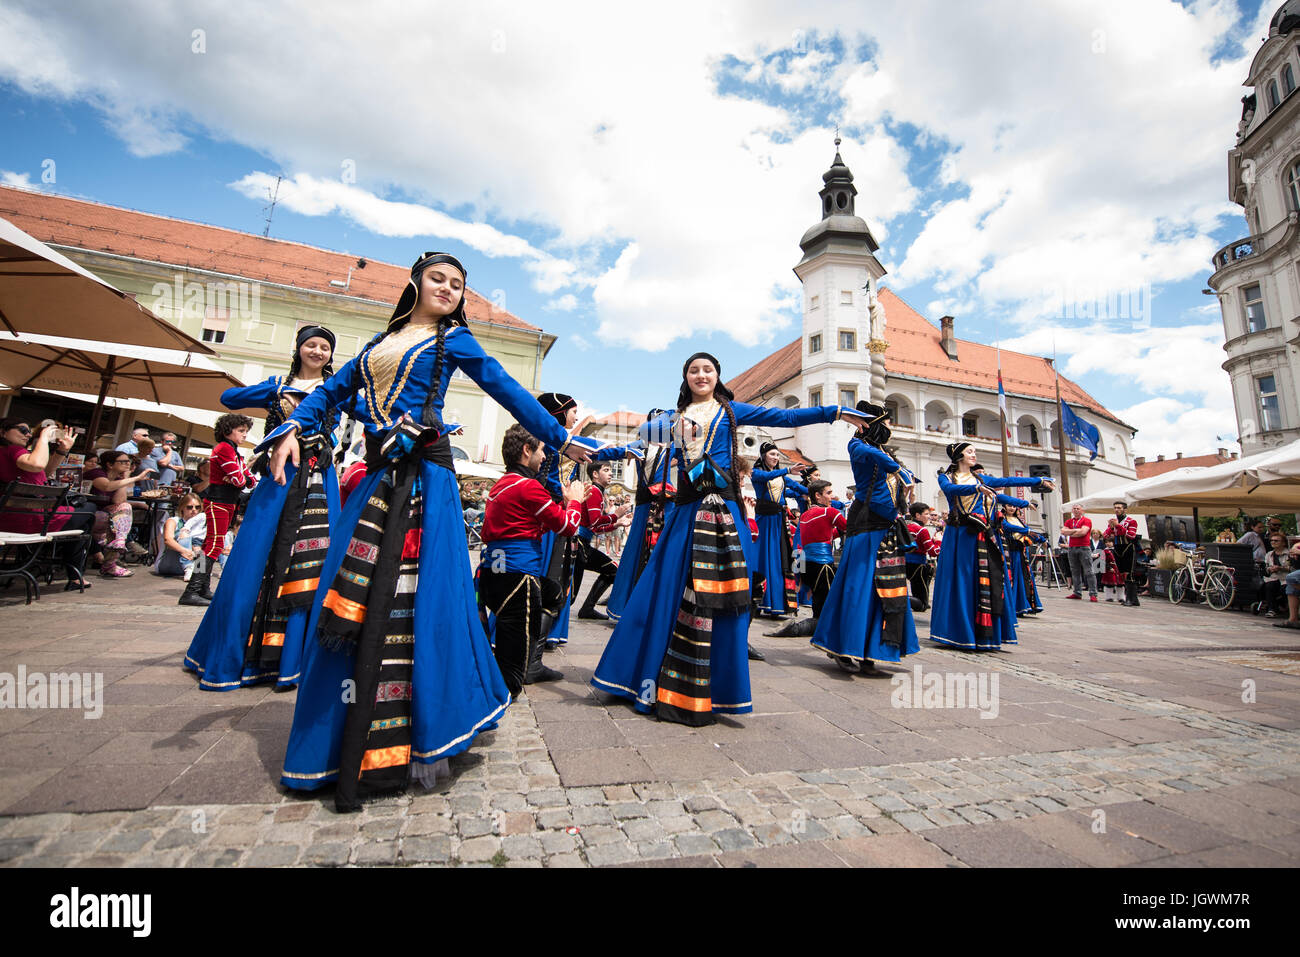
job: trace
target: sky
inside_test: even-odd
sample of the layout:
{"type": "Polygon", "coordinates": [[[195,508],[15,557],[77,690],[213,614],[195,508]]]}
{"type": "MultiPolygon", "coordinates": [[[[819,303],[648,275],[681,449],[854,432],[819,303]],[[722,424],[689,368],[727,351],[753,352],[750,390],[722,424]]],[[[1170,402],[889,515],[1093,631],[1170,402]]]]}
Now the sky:
{"type": "Polygon", "coordinates": [[[834,154],[836,128],[890,287],[930,319],[955,315],[957,336],[1049,357],[1121,419],[1136,427],[1135,455],[1196,454],[1238,446],[1217,300],[1203,294],[1215,250],[1249,234],[1241,209],[1228,201],[1227,157],[1241,112],[1242,83],[1277,4],[1230,0],[895,2],[554,3],[550,4],[207,0],[65,5],[0,0],[0,182],[252,232],[265,229],[269,187],[283,176],[269,235],[404,265],[429,248],[457,252],[474,289],[559,338],[544,362],[541,388],[575,394],[585,411],[644,410],[674,401],[684,359],[701,348],[717,354],[729,379],[800,334],[799,236],[821,218],[817,192],[834,154]]]}

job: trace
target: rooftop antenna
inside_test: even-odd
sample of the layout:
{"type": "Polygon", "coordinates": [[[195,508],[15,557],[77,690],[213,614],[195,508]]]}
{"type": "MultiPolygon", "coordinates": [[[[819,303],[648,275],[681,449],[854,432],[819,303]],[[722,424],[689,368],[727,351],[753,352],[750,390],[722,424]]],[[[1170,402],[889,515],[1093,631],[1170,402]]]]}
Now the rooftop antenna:
{"type": "Polygon", "coordinates": [[[270,205],[262,208],[267,213],[266,220],[266,225],[263,234],[264,238],[269,236],[269,232],[274,212],[278,199],[278,190],[283,177],[281,173],[277,178],[274,189],[267,189],[270,205]]]}

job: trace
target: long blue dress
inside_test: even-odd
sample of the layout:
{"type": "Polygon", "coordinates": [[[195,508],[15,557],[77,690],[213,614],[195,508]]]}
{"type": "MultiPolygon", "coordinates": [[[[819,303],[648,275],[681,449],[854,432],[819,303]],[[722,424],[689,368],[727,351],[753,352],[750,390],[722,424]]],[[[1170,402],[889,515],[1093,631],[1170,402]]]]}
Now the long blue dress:
{"type": "MultiPolygon", "coordinates": [[[[478,614],[455,472],[423,459],[418,469],[423,491],[423,508],[413,620],[414,652],[411,675],[411,764],[431,764],[466,750],[478,733],[494,727],[511,700],[478,614]]],[[[394,368],[385,369],[357,357],[318,387],[288,419],[306,428],[359,393],[354,415],[370,436],[384,433],[406,413],[419,422],[428,392],[436,387],[439,416],[452,373],[460,368],[536,437],[559,448],[567,436],[552,416],[484,350],[467,329],[456,326],[447,332],[440,382],[432,382],[435,361],[434,334],[411,341],[394,368]]],[[[311,790],[337,779],[347,705],[343,691],[353,677],[356,654],[348,650],[329,650],[314,638],[324,598],[337,574],[367,501],[391,466],[381,463],[351,495],[333,532],[310,617],[303,670],[281,780],[288,788],[311,790]]],[[[279,430],[268,435],[267,443],[278,437],[279,430]]]]}
{"type": "Polygon", "coordinates": [[[760,607],[771,614],[786,614],[796,610],[786,602],[785,584],[791,569],[790,560],[792,545],[786,522],[785,501],[787,494],[807,497],[807,489],[800,483],[788,477],[789,468],[770,470],[754,468],[751,477],[757,503],[764,509],[775,508],[779,510],[756,514],[756,523],[759,528],[756,571],[764,576],[765,585],[760,607]]]}
{"type": "MultiPolygon", "coordinates": [[[[846,538],[836,575],[822,609],[811,644],[829,653],[859,661],[866,659],[895,662],[920,650],[909,601],[903,601],[904,624],[901,645],[896,648],[882,641],[884,615],[882,604],[875,587],[877,553],[890,528],[852,534],[846,538]]],[[[893,522],[898,515],[897,490],[889,478],[893,474],[910,483],[912,475],[883,451],[855,436],[848,446],[855,487],[855,504],[859,499],[880,521],[893,522]]]]}
{"type": "MultiPolygon", "coordinates": [[[[939,472],[938,479],[940,488],[948,500],[950,514],[954,512],[959,521],[947,523],[937,561],[932,601],[930,638],[936,642],[969,650],[994,650],[1005,644],[1016,644],[1014,597],[1009,582],[1004,589],[1003,614],[992,616],[992,636],[987,638],[976,638],[975,620],[979,591],[978,556],[978,529],[967,526],[966,519],[973,515],[987,523],[988,515],[983,496],[979,494],[979,482],[992,489],[1016,486],[1040,487],[1041,478],[1000,477],[982,473],[978,481],[969,473],[939,472]]],[[[992,532],[987,532],[993,548],[1001,549],[1001,543],[992,532]]]]}
{"type": "MultiPolygon", "coordinates": [[[[591,680],[597,690],[632,700],[637,711],[650,714],[655,704],[655,687],[690,575],[695,519],[703,501],[671,505],[666,512],[664,529],[609,641],[591,680]]],[[[710,652],[710,693],[713,714],[744,714],[753,711],[750,689],[747,637],[750,618],[747,608],[742,612],[714,616],[710,652]]],[[[774,409],[732,402],[736,424],[782,428],[835,421],[840,411],[838,405],[799,409],[774,409]]],[[[731,427],[724,410],[720,409],[701,425],[709,430],[707,451],[720,470],[731,468],[731,427]]],[[[743,530],[748,529],[743,509],[736,501],[728,499],[724,502],[738,531],[746,562],[751,568],[758,551],[743,530]]],[[[701,454],[693,445],[678,451],[678,496],[686,486],[685,466],[701,454]]]]}
{"type": "Polygon", "coordinates": [[[642,569],[642,564],[647,547],[646,534],[652,503],[649,487],[667,482],[672,460],[671,448],[665,447],[646,468],[642,468],[642,462],[638,464],[637,502],[627,534],[625,547],[619,561],[617,572],[607,602],[607,614],[615,620],[622,616],[624,609],[642,569]]]}
{"type": "MultiPolygon", "coordinates": [[[[287,617],[278,669],[263,672],[256,663],[245,663],[245,653],[257,610],[256,601],[296,470],[290,464],[284,487],[272,481],[260,481],[250,497],[241,528],[224,566],[220,582],[185,655],[182,667],[199,675],[199,688],[206,691],[228,691],[272,680],[282,689],[292,688],[300,678],[309,611],[304,605],[292,609],[287,617]]],[[[280,426],[289,407],[285,394],[302,395],[300,391],[288,389],[288,376],[274,376],[256,385],[225,390],[220,402],[229,409],[263,408],[268,411],[268,430],[280,426]]],[[[339,515],[340,501],[338,482],[331,460],[323,470],[328,526],[334,527],[339,515]]],[[[337,413],[326,422],[323,432],[331,449],[338,420],[337,413]]]]}
{"type": "Polygon", "coordinates": [[[1018,616],[1029,612],[1041,612],[1043,608],[1033,576],[1026,574],[1024,552],[1030,545],[1046,541],[1045,536],[1035,532],[1018,522],[1003,518],[1003,531],[1008,540],[1007,552],[1011,569],[1012,583],[1016,598],[1015,607],[1018,616]]]}

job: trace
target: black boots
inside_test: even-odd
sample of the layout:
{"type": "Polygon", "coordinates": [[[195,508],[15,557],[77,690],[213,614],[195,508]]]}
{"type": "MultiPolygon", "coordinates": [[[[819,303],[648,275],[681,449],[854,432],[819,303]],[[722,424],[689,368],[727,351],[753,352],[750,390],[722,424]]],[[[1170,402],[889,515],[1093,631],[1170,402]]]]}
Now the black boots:
{"type": "Polygon", "coordinates": [[[193,562],[190,578],[183,593],[178,601],[178,605],[195,606],[208,606],[213,596],[208,590],[209,578],[207,558],[201,554],[193,562]]]}
{"type": "Polygon", "coordinates": [[[595,606],[598,600],[613,583],[613,578],[602,574],[593,584],[585,600],[578,613],[578,619],[599,620],[609,620],[609,616],[597,610],[595,606]]]}
{"type": "Polygon", "coordinates": [[[537,639],[530,642],[526,672],[524,678],[524,685],[559,680],[564,676],[560,671],[546,667],[542,661],[542,655],[546,645],[545,636],[554,622],[554,616],[543,612],[541,626],[537,639]]]}
{"type": "Polygon", "coordinates": [[[1125,581],[1124,590],[1125,588],[1125,596],[1123,604],[1129,606],[1136,607],[1140,606],[1138,595],[1138,591],[1136,583],[1130,578],[1125,581]]]}

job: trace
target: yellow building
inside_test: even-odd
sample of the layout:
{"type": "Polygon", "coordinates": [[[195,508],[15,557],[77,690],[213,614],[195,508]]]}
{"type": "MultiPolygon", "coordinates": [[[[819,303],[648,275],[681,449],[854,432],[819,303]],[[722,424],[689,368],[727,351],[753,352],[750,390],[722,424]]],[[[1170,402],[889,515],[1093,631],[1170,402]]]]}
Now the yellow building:
{"type": "MultiPolygon", "coordinates": [[[[212,348],[220,364],[238,378],[250,384],[287,371],[297,328],[318,323],[337,334],[335,369],[356,355],[365,343],[384,327],[409,276],[409,268],[292,242],[100,204],[11,187],[0,187],[0,216],[69,257],[212,348]]],[[[472,290],[467,290],[466,310],[475,338],[525,387],[538,392],[542,361],[557,338],[499,307],[472,290]]],[[[500,442],[511,420],[477,385],[457,370],[445,401],[444,421],[461,423],[466,431],[453,442],[468,458],[500,464],[500,442]]],[[[88,317],[87,338],[94,339],[93,317],[88,317]]],[[[121,421],[117,431],[129,434],[131,422],[121,421]]],[[[209,440],[196,430],[195,439],[209,440]]]]}

